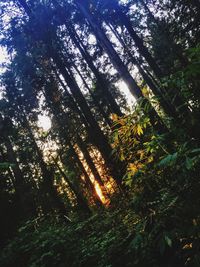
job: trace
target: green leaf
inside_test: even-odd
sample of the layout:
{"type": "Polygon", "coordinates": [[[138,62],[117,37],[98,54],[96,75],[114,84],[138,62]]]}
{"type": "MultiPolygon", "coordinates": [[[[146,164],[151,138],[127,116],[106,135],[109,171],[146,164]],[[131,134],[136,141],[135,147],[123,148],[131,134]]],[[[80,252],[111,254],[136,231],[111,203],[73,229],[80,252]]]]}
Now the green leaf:
{"type": "Polygon", "coordinates": [[[198,149],[194,149],[189,152],[191,153],[200,153],[200,148],[196,148],[198,149]]]}
{"type": "Polygon", "coordinates": [[[131,247],[135,249],[139,249],[143,241],[143,239],[141,235],[142,234],[137,234],[135,238],[134,238],[130,244],[131,247]]]}
{"type": "Polygon", "coordinates": [[[167,236],[164,237],[166,242],[169,247],[172,247],[172,240],[167,236]]]}
{"type": "Polygon", "coordinates": [[[163,167],[167,166],[171,166],[172,165],[176,162],[178,155],[177,151],[176,153],[172,154],[170,154],[165,157],[159,162],[158,166],[163,166],[163,167]]]}
{"type": "Polygon", "coordinates": [[[185,162],[186,164],[186,168],[189,170],[191,170],[193,166],[193,160],[191,158],[187,157],[185,162]]]}

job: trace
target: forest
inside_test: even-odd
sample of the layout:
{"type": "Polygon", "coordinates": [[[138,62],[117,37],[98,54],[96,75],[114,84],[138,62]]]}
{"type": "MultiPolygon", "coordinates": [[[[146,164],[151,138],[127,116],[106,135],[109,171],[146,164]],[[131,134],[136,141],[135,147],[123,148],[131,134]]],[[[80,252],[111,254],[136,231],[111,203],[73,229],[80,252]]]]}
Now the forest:
{"type": "Polygon", "coordinates": [[[10,0],[0,0],[0,49],[1,53],[0,76],[0,267],[186,267],[200,267],[200,0],[10,0]]]}

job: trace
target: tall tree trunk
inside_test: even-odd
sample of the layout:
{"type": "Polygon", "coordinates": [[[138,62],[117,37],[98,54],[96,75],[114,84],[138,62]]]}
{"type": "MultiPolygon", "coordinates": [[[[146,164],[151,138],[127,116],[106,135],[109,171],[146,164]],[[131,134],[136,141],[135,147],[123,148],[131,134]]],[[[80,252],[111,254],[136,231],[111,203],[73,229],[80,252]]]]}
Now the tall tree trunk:
{"type": "Polygon", "coordinates": [[[142,95],[141,91],[137,84],[130,74],[128,70],[120,58],[105,34],[101,27],[89,11],[83,4],[78,1],[77,2],[77,6],[78,4],[79,9],[83,14],[90,24],[92,28],[95,35],[99,41],[104,50],[106,51],[109,56],[112,63],[114,65],[121,77],[125,82],[129,88],[130,91],[135,98],[135,99],[139,99],[142,95]]]}
{"type": "MultiPolygon", "coordinates": [[[[97,98],[90,88],[85,80],[85,79],[75,64],[74,67],[77,73],[80,77],[82,80],[85,87],[89,92],[91,96],[96,107],[99,109],[100,113],[107,124],[107,125],[111,127],[112,126],[112,122],[108,115],[104,110],[100,103],[99,102],[97,98]]],[[[113,111],[111,111],[109,106],[107,106],[109,110],[109,114],[111,112],[113,111]]]]}
{"type": "MultiPolygon", "coordinates": [[[[59,114],[61,114],[63,113],[58,102],[55,103],[55,102],[52,96],[53,96],[52,91],[48,92],[45,91],[45,95],[47,103],[53,114],[55,118],[59,128],[59,138],[60,136],[61,140],[65,140],[65,145],[69,146],[72,153],[72,157],[74,158],[78,165],[78,166],[83,173],[86,180],[86,183],[89,188],[89,189],[93,195],[94,201],[98,207],[101,206],[101,202],[97,194],[93,184],[92,184],[90,179],[74,148],[66,133],[65,125],[63,128],[64,123],[62,120],[62,119],[59,114]]],[[[72,189],[73,192],[77,192],[75,194],[77,197],[77,201],[81,200],[80,198],[81,194],[82,193],[78,192],[68,178],[67,181],[72,189]]],[[[66,174],[65,177],[66,179],[66,174]]]]}
{"type": "Polygon", "coordinates": [[[143,103],[144,107],[147,103],[149,107],[149,111],[148,114],[150,118],[152,124],[157,131],[162,132],[166,132],[167,130],[166,128],[161,121],[160,118],[157,113],[154,109],[149,101],[143,97],[141,90],[133,78],[130,74],[127,68],[122,61],[113,47],[111,43],[104,32],[101,27],[86,7],[78,0],[77,4],[80,10],[88,21],[93,29],[93,31],[98,40],[109,56],[111,61],[116,68],[123,80],[125,81],[136,100],[140,98],[143,98],[143,103]]]}
{"type": "Polygon", "coordinates": [[[144,0],[139,0],[139,4],[140,2],[141,4],[142,5],[144,9],[147,14],[147,15],[151,21],[157,24],[158,21],[157,20],[153,14],[150,10],[148,6],[145,2],[144,0]]]}
{"type": "MultiPolygon", "coordinates": [[[[115,162],[112,157],[112,149],[98,124],[95,119],[82,93],[78,85],[73,77],[73,76],[68,67],[68,72],[66,69],[64,64],[60,58],[60,57],[54,50],[54,53],[51,53],[51,57],[52,57],[60,72],[64,78],[66,83],[70,89],[71,93],[78,104],[87,122],[87,125],[85,125],[88,131],[91,140],[96,146],[105,160],[106,165],[110,170],[111,175],[115,179],[118,184],[121,183],[121,177],[122,177],[120,173],[117,173],[116,169],[115,162]]],[[[67,65],[67,62],[64,63],[67,65]]],[[[83,123],[85,124],[85,120],[83,123]]]]}
{"type": "Polygon", "coordinates": [[[80,149],[83,153],[85,159],[94,176],[96,180],[99,184],[100,186],[104,187],[104,182],[103,182],[99,173],[92,159],[84,142],[79,134],[77,133],[76,137],[77,141],[77,143],[80,149]]]}
{"type": "Polygon", "coordinates": [[[122,46],[125,51],[127,52],[129,57],[130,57],[131,61],[138,69],[142,77],[146,83],[152,91],[156,97],[158,97],[160,104],[163,109],[168,116],[176,118],[176,112],[172,104],[171,106],[165,99],[163,94],[161,90],[149,76],[142,67],[142,66],[132,54],[128,48],[127,47],[124,41],[115,28],[109,24],[108,25],[112,32],[118,40],[122,46]]]}
{"type": "Polygon", "coordinates": [[[14,152],[12,144],[10,140],[9,136],[8,136],[4,138],[4,142],[7,150],[7,157],[10,163],[14,165],[12,165],[12,170],[14,174],[15,180],[15,184],[16,190],[22,191],[23,189],[24,182],[23,175],[19,166],[19,164],[16,158],[15,152],[14,152]]]}
{"type": "Polygon", "coordinates": [[[162,72],[155,60],[150,53],[147,48],[144,44],[142,39],[138,36],[134,29],[133,30],[132,24],[130,20],[127,15],[123,13],[121,8],[118,2],[118,0],[113,0],[115,8],[118,14],[120,19],[126,28],[136,45],[140,53],[145,59],[157,77],[160,78],[162,77],[162,72]]]}
{"type": "Polygon", "coordinates": [[[32,130],[27,119],[25,115],[23,115],[22,123],[23,123],[28,132],[30,138],[32,142],[33,147],[36,152],[38,158],[38,162],[42,172],[42,175],[44,183],[44,190],[45,188],[50,196],[54,206],[60,214],[61,215],[65,216],[66,214],[66,209],[64,204],[59,196],[57,191],[53,183],[54,183],[54,178],[53,169],[49,170],[47,166],[43,159],[43,157],[42,153],[39,148],[35,140],[35,138],[32,132],[32,130]]]}
{"type": "Polygon", "coordinates": [[[94,74],[97,80],[100,85],[102,90],[105,94],[105,97],[111,108],[113,113],[118,114],[116,115],[121,116],[123,115],[118,105],[110,92],[108,86],[108,81],[107,81],[103,78],[101,73],[98,70],[94,64],[92,58],[88,52],[82,41],[79,37],[78,35],[72,27],[68,27],[69,33],[72,40],[76,46],[79,50],[82,56],[88,65],[91,70],[94,74]]]}
{"type": "Polygon", "coordinates": [[[70,179],[62,169],[59,165],[57,161],[53,157],[53,160],[57,169],[58,169],[61,175],[67,183],[69,186],[71,190],[74,194],[76,198],[78,207],[80,207],[80,210],[83,211],[84,211],[89,214],[91,213],[91,211],[86,200],[82,194],[74,185],[71,181],[70,179]]]}
{"type": "Polygon", "coordinates": [[[21,6],[29,16],[30,16],[32,12],[28,5],[27,4],[26,0],[15,0],[19,6],[21,6]]]}
{"type": "Polygon", "coordinates": [[[73,158],[77,164],[79,168],[83,174],[85,179],[86,185],[89,189],[90,192],[92,192],[93,200],[94,198],[94,203],[95,203],[97,207],[102,207],[102,203],[100,198],[97,193],[94,185],[91,181],[91,180],[81,161],[74,148],[73,145],[70,145],[70,150],[73,158]]]}
{"type": "MultiPolygon", "coordinates": [[[[7,130],[7,123],[0,114],[0,125],[1,135],[0,139],[3,139],[1,140],[3,142],[6,148],[6,157],[9,163],[12,164],[11,169],[9,169],[10,174],[11,172],[11,177],[13,185],[15,190],[15,194],[20,206],[22,213],[23,217],[26,213],[26,215],[32,216],[36,214],[36,208],[35,201],[31,199],[31,202],[27,202],[27,200],[26,196],[27,190],[30,191],[30,184],[25,181],[24,176],[19,165],[16,154],[13,148],[13,145],[11,139],[7,130]]],[[[3,152],[1,152],[4,157],[3,152]]]]}

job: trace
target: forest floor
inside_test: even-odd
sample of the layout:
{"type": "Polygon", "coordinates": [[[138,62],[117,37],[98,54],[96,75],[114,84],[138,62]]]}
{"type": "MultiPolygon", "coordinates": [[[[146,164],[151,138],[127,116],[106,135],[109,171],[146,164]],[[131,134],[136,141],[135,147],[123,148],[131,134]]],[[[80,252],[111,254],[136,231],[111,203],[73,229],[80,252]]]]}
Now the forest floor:
{"type": "Polygon", "coordinates": [[[19,267],[27,266],[31,267],[48,266],[57,266],[61,267],[68,266],[94,267],[125,266],[132,266],[132,262],[131,243],[133,239],[133,229],[137,219],[130,207],[127,203],[124,207],[116,208],[109,207],[86,219],[81,221],[76,219],[68,223],[59,222],[51,217],[26,222],[24,226],[20,228],[17,235],[7,246],[1,253],[0,262],[0,266],[4,267],[8,266],[19,267]]]}

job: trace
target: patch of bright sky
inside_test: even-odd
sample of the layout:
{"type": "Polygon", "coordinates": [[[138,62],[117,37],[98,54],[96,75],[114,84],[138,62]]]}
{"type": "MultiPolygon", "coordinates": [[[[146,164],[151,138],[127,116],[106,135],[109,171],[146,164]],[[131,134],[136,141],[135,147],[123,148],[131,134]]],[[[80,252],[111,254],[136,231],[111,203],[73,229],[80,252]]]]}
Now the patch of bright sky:
{"type": "Polygon", "coordinates": [[[135,99],[130,92],[129,88],[128,87],[124,81],[120,81],[117,83],[117,87],[118,87],[120,91],[124,93],[127,101],[128,106],[129,106],[131,109],[136,101],[135,99]]]}
{"type": "MultiPolygon", "coordinates": [[[[1,46],[0,47],[0,74],[3,73],[4,69],[4,68],[3,64],[8,61],[8,57],[6,51],[6,49],[1,46]]],[[[0,99],[2,99],[3,92],[2,91],[1,87],[0,86],[0,99]]]]}
{"type": "Polygon", "coordinates": [[[3,66],[7,61],[8,63],[9,59],[5,48],[1,46],[0,47],[0,72],[1,74],[4,70],[4,66],[3,66]]]}
{"type": "Polygon", "coordinates": [[[48,116],[44,115],[38,115],[38,126],[44,129],[44,131],[48,131],[51,127],[52,123],[51,124],[51,120],[48,116]]]}
{"type": "Polygon", "coordinates": [[[49,117],[47,112],[46,111],[44,107],[45,105],[45,98],[43,94],[44,93],[39,93],[38,98],[39,105],[39,109],[41,113],[42,114],[38,115],[38,120],[37,124],[39,128],[40,126],[44,131],[48,131],[51,128],[52,124],[50,117],[49,117]]]}

